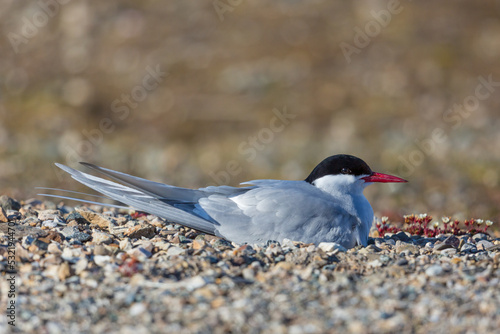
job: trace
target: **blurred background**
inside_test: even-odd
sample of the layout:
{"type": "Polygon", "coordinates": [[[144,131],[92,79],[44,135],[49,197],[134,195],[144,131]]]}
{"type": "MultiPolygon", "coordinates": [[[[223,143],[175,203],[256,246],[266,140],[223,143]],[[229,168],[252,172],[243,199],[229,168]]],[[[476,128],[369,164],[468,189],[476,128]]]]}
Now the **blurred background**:
{"type": "Polygon", "coordinates": [[[377,214],[397,216],[412,213],[491,219],[498,223],[500,216],[499,164],[500,160],[500,1],[417,2],[399,1],[240,1],[236,0],[196,1],[28,1],[0,0],[0,192],[21,200],[36,196],[35,186],[85,190],[53,166],[56,161],[76,167],[81,160],[154,180],[191,188],[224,183],[232,185],[258,178],[304,179],[316,164],[328,156],[345,152],[361,157],[376,171],[400,175],[411,182],[403,185],[373,185],[365,191],[377,214]]]}

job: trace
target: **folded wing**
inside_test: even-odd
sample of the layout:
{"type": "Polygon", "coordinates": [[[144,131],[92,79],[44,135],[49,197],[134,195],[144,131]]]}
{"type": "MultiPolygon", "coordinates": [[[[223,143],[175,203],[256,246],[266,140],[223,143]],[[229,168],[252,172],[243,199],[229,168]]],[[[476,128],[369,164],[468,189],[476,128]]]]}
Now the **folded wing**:
{"type": "MultiPolygon", "coordinates": [[[[110,177],[126,185],[121,184],[88,174],[79,171],[61,164],[55,164],[60,168],[70,174],[72,178],[94,190],[110,198],[139,210],[147,212],[168,220],[199,230],[206,233],[216,234],[217,230],[217,222],[209,217],[203,212],[196,208],[199,198],[217,193],[217,187],[212,187],[198,190],[194,190],[170,186],[92,165],[86,163],[85,165],[110,177]]],[[[230,192],[230,187],[225,187],[218,191],[224,193],[230,192]]],[[[233,188],[235,193],[241,193],[246,188],[233,188]]]]}

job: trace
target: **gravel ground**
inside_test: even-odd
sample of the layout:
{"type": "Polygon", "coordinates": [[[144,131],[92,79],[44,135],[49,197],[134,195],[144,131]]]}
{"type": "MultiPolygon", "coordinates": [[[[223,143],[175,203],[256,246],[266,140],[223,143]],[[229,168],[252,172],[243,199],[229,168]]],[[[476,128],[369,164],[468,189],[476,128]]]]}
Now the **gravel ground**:
{"type": "Polygon", "coordinates": [[[0,267],[5,277],[0,282],[3,311],[8,303],[15,302],[15,328],[7,323],[5,310],[0,323],[0,333],[12,330],[29,333],[145,333],[154,332],[177,333],[313,333],[336,332],[359,333],[495,333],[500,327],[500,240],[497,235],[480,234],[459,236],[440,235],[435,238],[424,238],[401,233],[370,239],[369,246],[346,250],[336,244],[326,243],[316,245],[285,241],[281,244],[270,242],[265,246],[239,245],[164,221],[155,217],[95,206],[74,208],[36,200],[17,202],[3,196],[1,200],[0,221],[0,267]],[[9,251],[15,251],[15,268],[10,268],[9,251]],[[15,280],[14,298],[7,297],[11,290],[9,277],[15,280]],[[14,269],[16,273],[5,272],[14,269]]]}

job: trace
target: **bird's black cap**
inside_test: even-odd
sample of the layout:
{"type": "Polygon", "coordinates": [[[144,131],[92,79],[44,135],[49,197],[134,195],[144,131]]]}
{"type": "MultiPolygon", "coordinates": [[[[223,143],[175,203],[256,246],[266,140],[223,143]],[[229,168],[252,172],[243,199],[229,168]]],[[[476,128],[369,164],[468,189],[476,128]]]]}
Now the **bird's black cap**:
{"type": "Polygon", "coordinates": [[[340,154],[338,155],[330,156],[317,165],[305,180],[307,182],[312,184],[315,180],[324,176],[329,175],[333,175],[344,174],[357,176],[362,175],[371,175],[372,171],[370,167],[361,159],[351,155],[340,154]]]}

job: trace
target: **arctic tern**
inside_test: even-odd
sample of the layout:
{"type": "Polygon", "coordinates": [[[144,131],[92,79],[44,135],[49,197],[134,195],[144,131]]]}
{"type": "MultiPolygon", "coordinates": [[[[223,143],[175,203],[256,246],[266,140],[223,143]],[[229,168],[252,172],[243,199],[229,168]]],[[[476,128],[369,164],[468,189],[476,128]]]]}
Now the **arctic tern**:
{"type": "MultiPolygon", "coordinates": [[[[188,189],[155,182],[86,163],[82,164],[120,183],[84,173],[61,164],[55,164],[60,168],[70,174],[72,178],[106,196],[131,207],[202,232],[218,236],[236,243],[264,244],[269,240],[281,241],[285,238],[306,243],[335,242],[347,248],[351,248],[360,245],[366,246],[374,216],[372,207],[363,194],[364,188],[373,183],[408,182],[398,177],[375,172],[361,159],[351,155],[339,154],[327,158],[315,167],[306,179],[302,181],[272,180],[255,180],[243,183],[244,187],[214,186],[197,189],[188,189]]],[[[41,194],[43,195],[109,206],[129,208],[124,206],[113,205],[64,196],[41,194]]]]}

